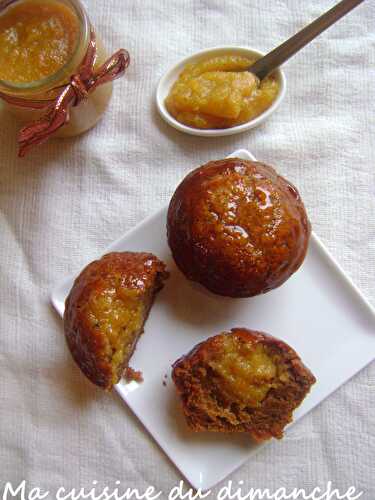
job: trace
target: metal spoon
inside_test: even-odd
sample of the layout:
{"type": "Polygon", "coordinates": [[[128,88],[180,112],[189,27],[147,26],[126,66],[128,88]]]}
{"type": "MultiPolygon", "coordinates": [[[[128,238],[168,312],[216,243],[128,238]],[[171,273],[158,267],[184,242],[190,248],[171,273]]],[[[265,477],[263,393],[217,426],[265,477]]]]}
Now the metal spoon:
{"type": "Polygon", "coordinates": [[[260,81],[286,61],[321,33],[365,0],[342,0],[332,8],[273,50],[257,61],[245,70],[254,74],[260,81]]]}

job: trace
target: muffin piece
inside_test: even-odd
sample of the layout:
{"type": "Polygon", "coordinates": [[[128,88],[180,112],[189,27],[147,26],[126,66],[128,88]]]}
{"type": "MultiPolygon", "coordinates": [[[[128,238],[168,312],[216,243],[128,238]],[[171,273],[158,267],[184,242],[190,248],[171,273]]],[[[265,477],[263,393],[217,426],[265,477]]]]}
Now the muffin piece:
{"type": "Polygon", "coordinates": [[[163,287],[163,283],[168,276],[163,263],[151,253],[115,252],[106,255],[88,265],[77,278],[66,300],[64,318],[64,330],[69,348],[76,362],[84,374],[95,384],[107,390],[111,389],[114,384],[118,383],[123,374],[132,377],[135,373],[139,379],[139,373],[132,370],[128,364],[144,325],[156,293],[163,287]]]}
{"type": "Polygon", "coordinates": [[[225,332],[210,338],[199,344],[188,354],[177,361],[173,366],[172,376],[181,399],[184,413],[189,427],[195,431],[240,432],[248,433],[255,441],[262,441],[273,437],[282,439],[284,427],[292,420],[292,413],[301,403],[316,380],[310,371],[304,366],[296,352],[292,348],[282,341],[263,333],[242,328],[234,328],[229,332],[225,332]]]}
{"type": "Polygon", "coordinates": [[[311,230],[304,206],[296,188],[286,180],[278,175],[273,168],[262,163],[234,158],[210,162],[191,172],[176,189],[169,206],[167,224],[168,241],[176,264],[189,279],[200,283],[216,294],[234,297],[248,297],[267,292],[281,285],[299,268],[305,257],[311,230]]]}

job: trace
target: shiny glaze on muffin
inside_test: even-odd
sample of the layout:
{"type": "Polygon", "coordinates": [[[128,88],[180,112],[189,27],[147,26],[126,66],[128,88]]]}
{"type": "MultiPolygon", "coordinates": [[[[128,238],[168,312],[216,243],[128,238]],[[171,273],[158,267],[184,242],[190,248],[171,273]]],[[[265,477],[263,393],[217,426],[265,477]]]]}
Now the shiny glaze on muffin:
{"type": "Polygon", "coordinates": [[[209,162],[190,173],[177,188],[170,202],[167,221],[168,241],[177,265],[189,279],[199,282],[214,293],[235,297],[245,297],[267,292],[281,285],[299,268],[305,258],[311,229],[303,203],[296,188],[278,174],[272,167],[259,162],[230,158],[223,160],[209,162]]]}
{"type": "Polygon", "coordinates": [[[64,329],[67,342],[74,359],[84,374],[95,384],[107,390],[111,389],[113,385],[119,382],[122,375],[140,379],[140,374],[129,368],[129,360],[133,353],[156,294],[162,287],[168,275],[162,262],[152,254],[140,252],[113,252],[89,264],[77,278],[66,300],[64,318],[64,329]]]}

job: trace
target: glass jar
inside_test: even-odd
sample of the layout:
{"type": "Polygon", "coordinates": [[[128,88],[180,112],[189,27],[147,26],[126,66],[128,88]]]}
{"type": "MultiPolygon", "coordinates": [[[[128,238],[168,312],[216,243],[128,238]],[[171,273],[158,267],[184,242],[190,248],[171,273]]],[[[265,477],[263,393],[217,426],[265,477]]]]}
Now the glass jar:
{"type": "MultiPolygon", "coordinates": [[[[0,80],[0,92],[9,96],[34,101],[48,101],[59,96],[62,87],[69,83],[72,75],[76,74],[87,52],[90,41],[92,26],[84,8],[79,0],[53,0],[68,6],[78,17],[79,29],[76,46],[70,59],[55,73],[41,80],[25,83],[13,83],[0,80]]],[[[66,137],[78,135],[88,130],[96,124],[104,112],[110,100],[112,93],[112,81],[99,86],[76,106],[70,107],[70,118],[68,122],[54,133],[53,137],[66,137]]],[[[22,125],[38,120],[45,112],[45,110],[29,108],[3,101],[4,108],[14,115],[22,125]]],[[[107,60],[107,54],[100,39],[96,34],[96,57],[94,69],[98,68],[107,60]]],[[[24,0],[2,0],[0,4],[0,15],[9,5],[22,2],[24,0]]]]}

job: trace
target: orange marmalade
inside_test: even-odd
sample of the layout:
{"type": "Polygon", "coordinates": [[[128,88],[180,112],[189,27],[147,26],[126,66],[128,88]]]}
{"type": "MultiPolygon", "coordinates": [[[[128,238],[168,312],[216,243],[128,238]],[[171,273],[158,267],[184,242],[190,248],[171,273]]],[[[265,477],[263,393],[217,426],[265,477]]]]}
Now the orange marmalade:
{"type": "Polygon", "coordinates": [[[8,7],[0,17],[0,80],[16,83],[27,83],[43,79],[55,73],[70,60],[77,46],[80,28],[78,19],[73,10],[63,3],[53,0],[25,0],[8,7]]]}
{"type": "Polygon", "coordinates": [[[201,129],[212,129],[229,128],[250,121],[271,106],[279,92],[279,83],[276,76],[271,75],[259,82],[253,74],[245,70],[256,60],[237,55],[224,55],[214,57],[186,66],[173,86],[165,102],[167,109],[176,120],[191,127],[201,129]]]}
{"type": "MultiPolygon", "coordinates": [[[[108,55],[80,0],[0,0],[0,92],[9,96],[32,101],[42,101],[57,98],[62,88],[70,82],[71,77],[77,73],[88,49],[91,33],[95,32],[96,44],[96,58],[94,68],[98,68],[107,60],[108,55]]],[[[68,137],[80,134],[91,128],[98,122],[108,105],[112,94],[112,81],[98,87],[76,107],[70,108],[70,121],[54,133],[54,137],[68,137]]],[[[0,112],[5,111],[12,113],[23,126],[41,118],[46,113],[44,109],[36,109],[11,104],[2,99],[0,103],[0,112]]]]}

